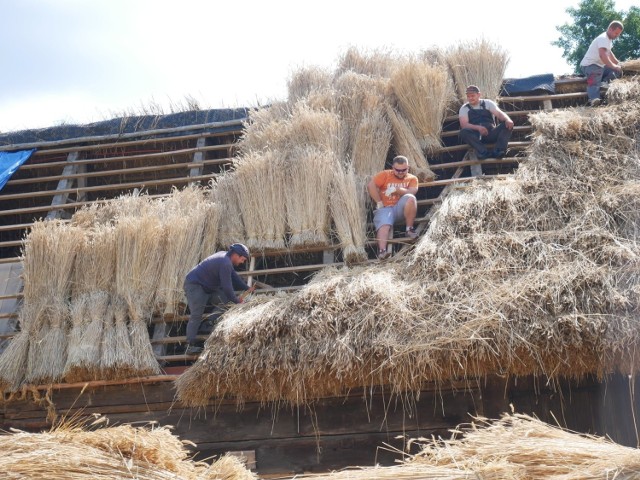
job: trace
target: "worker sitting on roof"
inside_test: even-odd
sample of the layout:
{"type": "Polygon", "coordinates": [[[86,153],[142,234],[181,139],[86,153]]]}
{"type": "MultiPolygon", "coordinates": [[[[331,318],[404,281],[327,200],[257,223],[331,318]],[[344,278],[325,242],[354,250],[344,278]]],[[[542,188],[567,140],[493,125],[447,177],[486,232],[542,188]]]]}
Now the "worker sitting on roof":
{"type": "Polygon", "coordinates": [[[378,247],[378,258],[383,259],[387,258],[390,254],[387,250],[387,241],[390,230],[395,222],[405,219],[407,236],[411,238],[416,238],[417,234],[413,225],[417,210],[417,201],[415,195],[418,190],[418,180],[416,176],[408,173],[409,167],[407,158],[403,156],[396,156],[393,160],[392,169],[379,172],[371,180],[368,185],[368,191],[376,206],[374,214],[374,223],[378,247]]]}
{"type": "Polygon", "coordinates": [[[468,102],[461,106],[459,113],[460,132],[459,139],[474,148],[479,160],[484,160],[488,158],[503,158],[506,153],[507,144],[511,136],[514,124],[510,117],[497,106],[495,102],[488,99],[480,99],[480,89],[474,85],[469,85],[466,90],[466,95],[468,102]],[[489,151],[484,144],[495,143],[494,151],[489,151]],[[496,118],[502,122],[496,126],[496,118]]]}
{"type": "Polygon", "coordinates": [[[236,243],[229,247],[229,251],[220,251],[206,258],[191,270],[186,276],[184,283],[184,290],[189,308],[190,314],[186,330],[186,339],[188,344],[185,354],[190,355],[200,353],[203,348],[196,345],[196,338],[203,316],[204,311],[207,305],[232,302],[236,303],[242,303],[242,299],[236,296],[234,289],[254,292],[255,286],[249,287],[239,276],[234,267],[241,265],[251,256],[248,249],[244,244],[236,243]]]}

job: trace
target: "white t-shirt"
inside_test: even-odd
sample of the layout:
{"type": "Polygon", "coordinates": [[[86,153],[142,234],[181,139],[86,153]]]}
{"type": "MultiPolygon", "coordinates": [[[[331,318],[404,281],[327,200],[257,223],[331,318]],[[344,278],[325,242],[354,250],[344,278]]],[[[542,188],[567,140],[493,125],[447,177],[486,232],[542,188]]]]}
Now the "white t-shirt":
{"type": "Polygon", "coordinates": [[[607,36],[607,32],[603,32],[603,33],[594,39],[590,45],[585,55],[580,63],[581,66],[586,66],[595,64],[603,68],[605,65],[600,58],[599,49],[601,48],[605,48],[608,54],[610,52],[612,47],[613,41],[607,36]]]}
{"type": "Polygon", "coordinates": [[[467,102],[460,107],[459,112],[459,117],[468,117],[468,113],[470,109],[481,109],[483,105],[481,105],[484,100],[485,104],[485,108],[491,112],[495,115],[496,110],[497,112],[497,107],[496,103],[491,100],[487,99],[481,99],[476,107],[473,106],[467,102]]]}

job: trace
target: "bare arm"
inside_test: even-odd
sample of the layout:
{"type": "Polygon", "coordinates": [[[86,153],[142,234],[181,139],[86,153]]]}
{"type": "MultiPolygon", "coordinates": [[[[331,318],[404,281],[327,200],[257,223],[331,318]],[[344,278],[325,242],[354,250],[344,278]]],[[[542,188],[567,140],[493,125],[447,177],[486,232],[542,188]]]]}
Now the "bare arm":
{"type": "Polygon", "coordinates": [[[507,128],[507,129],[512,130],[514,125],[514,123],[510,117],[503,111],[500,108],[496,107],[496,111],[492,112],[497,119],[504,122],[507,128]]]}
{"type": "Polygon", "coordinates": [[[599,56],[601,61],[607,66],[615,70],[621,71],[622,69],[617,58],[615,56],[612,51],[608,50],[605,48],[599,48],[599,56]]]}
{"type": "Polygon", "coordinates": [[[371,179],[367,186],[369,194],[371,198],[374,202],[375,203],[381,202],[381,197],[380,192],[378,188],[373,179],[371,179]]]}

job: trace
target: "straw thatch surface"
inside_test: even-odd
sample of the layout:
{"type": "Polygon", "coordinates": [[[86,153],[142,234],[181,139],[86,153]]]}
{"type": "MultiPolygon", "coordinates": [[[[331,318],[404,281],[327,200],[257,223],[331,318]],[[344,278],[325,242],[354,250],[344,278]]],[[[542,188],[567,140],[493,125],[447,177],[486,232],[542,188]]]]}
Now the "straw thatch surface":
{"type": "Polygon", "coordinates": [[[44,433],[29,433],[17,431],[10,434],[0,435],[0,470],[3,474],[3,478],[18,479],[24,478],[54,480],[84,479],[191,480],[249,480],[257,478],[233,457],[224,456],[211,465],[192,461],[184,444],[166,428],[139,428],[128,425],[90,430],[64,425],[44,433]]]}
{"type": "Polygon", "coordinates": [[[602,377],[613,372],[635,373],[640,369],[636,353],[640,340],[636,313],[640,305],[637,191],[640,183],[640,162],[634,140],[640,108],[636,102],[596,109],[573,108],[562,122],[581,125],[579,133],[565,141],[558,118],[543,112],[533,120],[539,130],[527,159],[513,177],[505,181],[474,183],[449,195],[415,249],[404,261],[388,262],[382,266],[325,271],[299,292],[230,309],[207,342],[204,356],[177,381],[178,397],[188,405],[205,405],[212,396],[235,396],[240,402],[248,398],[302,403],[322,395],[338,395],[354,386],[388,385],[394,392],[418,391],[425,381],[440,381],[493,374],[579,377],[591,373],[602,377]]]}
{"type": "Polygon", "coordinates": [[[640,467],[640,450],[618,445],[606,439],[590,435],[582,435],[546,424],[529,416],[518,414],[512,415],[504,414],[500,420],[491,421],[481,418],[475,419],[473,424],[457,427],[449,441],[418,439],[417,443],[423,443],[421,452],[410,457],[397,466],[353,469],[328,474],[295,476],[299,478],[322,480],[339,480],[416,479],[433,478],[449,480],[483,480],[493,479],[516,480],[534,479],[545,480],[579,480],[590,479],[637,478],[640,467]]]}
{"type": "Polygon", "coordinates": [[[507,52],[502,47],[494,45],[484,39],[463,42],[449,49],[445,54],[447,63],[454,81],[459,100],[462,103],[466,102],[466,87],[471,84],[477,85],[482,93],[483,98],[495,100],[499,94],[507,65],[509,60],[507,52]]]}
{"type": "Polygon", "coordinates": [[[629,72],[640,73],[640,59],[631,59],[633,60],[628,60],[620,63],[623,69],[623,72],[629,72]]]}

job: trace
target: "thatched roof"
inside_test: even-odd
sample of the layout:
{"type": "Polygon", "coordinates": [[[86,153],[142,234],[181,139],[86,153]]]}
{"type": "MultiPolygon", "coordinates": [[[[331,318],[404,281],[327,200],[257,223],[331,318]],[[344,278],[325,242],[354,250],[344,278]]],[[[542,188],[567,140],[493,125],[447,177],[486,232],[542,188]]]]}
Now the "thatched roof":
{"type": "Polygon", "coordinates": [[[546,424],[526,415],[505,415],[500,420],[474,419],[473,423],[459,427],[453,431],[452,439],[444,441],[437,439],[416,439],[416,443],[422,443],[422,451],[396,466],[350,469],[329,474],[296,476],[297,479],[332,480],[433,479],[451,480],[506,479],[514,480],[525,479],[571,480],[617,478],[637,478],[640,467],[640,453],[638,449],[621,446],[603,438],[589,435],[582,435],[546,424]]]}
{"type": "Polygon", "coordinates": [[[95,425],[84,428],[67,424],[43,433],[30,433],[19,431],[0,435],[0,470],[5,478],[21,478],[55,480],[86,479],[127,479],[150,480],[172,479],[189,480],[250,480],[258,478],[245,468],[236,457],[226,456],[214,461],[212,465],[191,460],[185,444],[165,427],[157,428],[143,428],[126,425],[95,429],[95,425]]]}
{"type": "Polygon", "coordinates": [[[397,261],[371,267],[324,271],[303,289],[293,294],[265,298],[230,309],[206,343],[205,351],[196,364],[177,380],[177,397],[187,405],[204,405],[213,397],[303,403],[324,395],[339,395],[351,387],[387,385],[395,392],[416,391],[427,381],[436,382],[494,374],[578,377],[588,374],[603,376],[613,372],[636,373],[640,365],[636,350],[640,342],[637,311],[640,306],[640,251],[637,244],[640,165],[636,143],[640,106],[636,78],[615,83],[609,88],[610,105],[602,109],[576,108],[561,112],[541,112],[531,119],[537,131],[527,159],[512,178],[491,183],[471,183],[449,195],[414,250],[397,261]]]}

